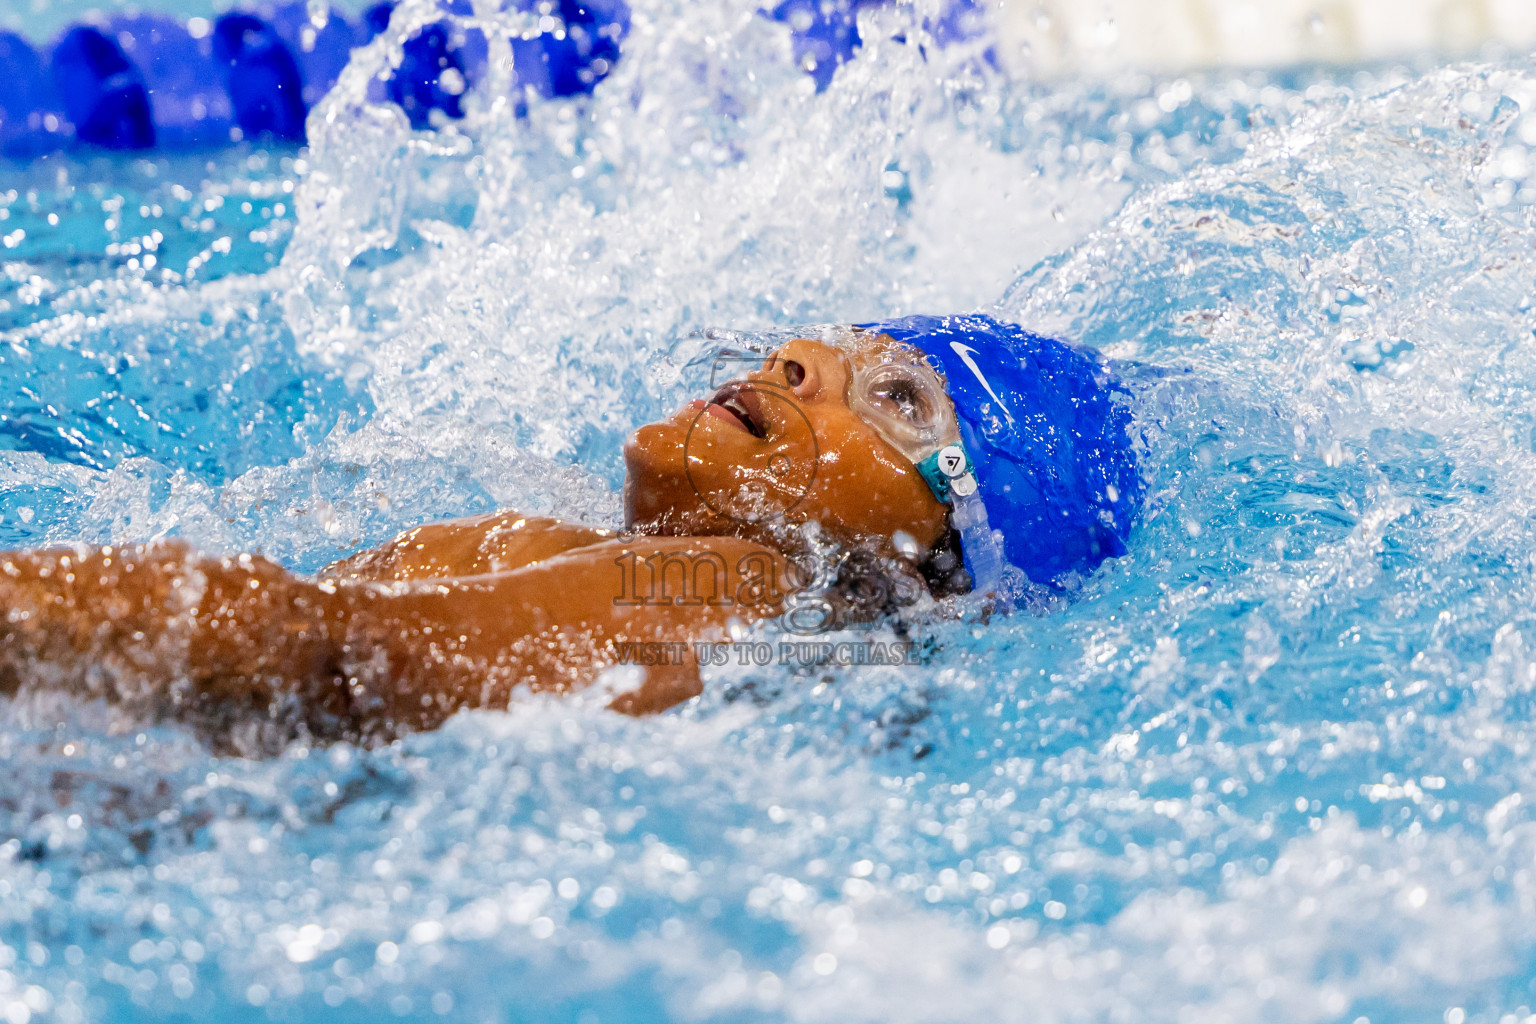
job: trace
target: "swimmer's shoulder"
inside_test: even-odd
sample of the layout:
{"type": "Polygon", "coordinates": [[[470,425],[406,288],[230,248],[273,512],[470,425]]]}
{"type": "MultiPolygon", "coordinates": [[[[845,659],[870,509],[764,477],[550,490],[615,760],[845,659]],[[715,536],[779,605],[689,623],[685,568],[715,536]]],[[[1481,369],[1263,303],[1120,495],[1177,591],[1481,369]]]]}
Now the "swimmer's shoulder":
{"type": "Polygon", "coordinates": [[[561,584],[579,587],[589,584],[595,572],[605,581],[626,568],[636,590],[688,588],[735,597],[745,589],[772,605],[792,586],[792,569],[782,552],[752,540],[729,536],[650,537],[510,511],[427,524],[404,532],[382,546],[327,566],[318,576],[324,582],[355,584],[515,576],[535,590],[561,584]]]}
{"type": "Polygon", "coordinates": [[[565,551],[507,574],[462,582],[466,592],[487,585],[501,587],[509,599],[538,607],[562,622],[605,620],[628,637],[687,639],[731,619],[753,620],[780,615],[800,578],[783,552],[750,540],[727,536],[660,537],[643,534],[618,534],[565,551]]]}
{"type": "Polygon", "coordinates": [[[561,552],[546,561],[551,571],[585,562],[633,565],[643,572],[658,573],[687,571],[692,573],[711,567],[731,580],[770,573],[785,577],[794,570],[782,551],[758,542],[728,535],[664,536],[606,531],[610,535],[561,552]]]}
{"type": "Polygon", "coordinates": [[[427,524],[403,532],[388,542],[327,566],[319,575],[321,579],[341,583],[394,582],[484,575],[516,571],[570,551],[617,538],[617,531],[567,522],[553,518],[506,511],[427,524]]]}

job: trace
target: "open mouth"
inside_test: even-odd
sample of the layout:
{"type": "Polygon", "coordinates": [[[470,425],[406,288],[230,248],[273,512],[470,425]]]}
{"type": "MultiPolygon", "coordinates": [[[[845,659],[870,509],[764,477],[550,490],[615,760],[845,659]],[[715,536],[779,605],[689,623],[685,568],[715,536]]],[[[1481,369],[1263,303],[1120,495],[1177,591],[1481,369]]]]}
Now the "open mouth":
{"type": "Polygon", "coordinates": [[[710,401],[707,411],[718,418],[737,423],[755,437],[760,439],[766,437],[766,426],[758,399],[752,391],[739,385],[729,384],[717,391],[710,401]]]}

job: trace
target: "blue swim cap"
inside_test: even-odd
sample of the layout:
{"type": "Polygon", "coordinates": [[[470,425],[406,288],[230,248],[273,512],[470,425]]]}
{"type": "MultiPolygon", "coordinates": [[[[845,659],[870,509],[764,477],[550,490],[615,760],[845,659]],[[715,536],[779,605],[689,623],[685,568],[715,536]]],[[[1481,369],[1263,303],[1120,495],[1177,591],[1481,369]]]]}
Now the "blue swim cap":
{"type": "MultiPolygon", "coordinates": [[[[858,326],[885,334],[921,350],[944,376],[991,528],[1001,533],[1005,558],[1037,584],[1052,585],[1068,572],[1091,570],[1107,558],[1121,556],[1144,491],[1129,433],[1132,417],[1125,403],[1113,400],[1124,388],[1095,357],[1064,343],[982,315],[942,317],[915,316],[858,326]]],[[[976,579],[971,552],[965,553],[967,567],[976,579]]]]}

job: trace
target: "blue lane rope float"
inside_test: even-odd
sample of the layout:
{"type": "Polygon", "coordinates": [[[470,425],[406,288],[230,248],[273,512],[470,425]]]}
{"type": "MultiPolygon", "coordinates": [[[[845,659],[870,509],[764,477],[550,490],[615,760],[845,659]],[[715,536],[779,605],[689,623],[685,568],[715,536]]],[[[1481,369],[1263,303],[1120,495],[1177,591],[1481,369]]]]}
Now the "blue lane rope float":
{"type": "MultiPolygon", "coordinates": [[[[340,76],[348,61],[353,48],[371,40],[377,32],[369,32],[365,24],[356,25],[333,7],[316,19],[307,4],[286,3],[266,13],[268,24],[288,49],[296,64],[301,84],[301,99],[307,109],[316,105],[340,76]]],[[[388,5],[382,5],[383,22],[378,31],[387,26],[390,11],[388,5]]]]}
{"type": "Polygon", "coordinates": [[[307,110],[303,98],[303,85],[297,61],[273,27],[261,18],[243,13],[232,13],[219,18],[213,29],[214,50],[225,77],[226,85],[242,137],[256,138],[266,136],[283,141],[302,141],[307,110]]]}
{"type": "MultiPolygon", "coordinates": [[[[863,43],[857,25],[858,12],[866,8],[878,6],[885,0],[783,0],[762,14],[790,26],[793,58],[798,66],[813,78],[818,94],[829,87],[838,68],[852,59],[863,43]]],[[[977,38],[984,33],[982,8],[977,0],[949,0],[938,18],[925,18],[922,25],[934,42],[941,46],[977,38]]],[[[989,52],[987,60],[996,63],[989,52]]]]}
{"type": "MultiPolygon", "coordinates": [[[[66,28],[51,46],[40,50],[19,35],[0,31],[0,156],[24,159],[77,144],[117,150],[207,148],[245,139],[303,142],[307,113],[335,83],[354,49],[369,42],[389,25],[394,0],[376,3],[354,21],[335,8],[316,16],[307,0],[290,1],[230,12],[213,20],[149,14],[102,16],[66,28]]],[[[587,94],[613,69],[629,25],[629,10],[623,0],[517,0],[528,9],[550,14],[555,27],[532,39],[512,39],[517,86],[549,98],[587,94]]],[[[462,95],[484,77],[488,47],[482,33],[459,31],[447,20],[425,26],[404,43],[402,63],[374,98],[399,105],[416,129],[463,117],[462,95]]]]}
{"type": "MultiPolygon", "coordinates": [[[[209,37],[196,38],[185,24],[165,15],[118,16],[108,20],[104,34],[116,43],[125,60],[138,70],[147,96],[149,128],[156,146],[171,148],[209,147],[227,142],[235,122],[226,82],[209,37]]],[[[141,136],[135,135],[123,141],[130,142],[141,136]]]]}
{"type": "Polygon", "coordinates": [[[471,84],[466,68],[466,53],[478,53],[480,60],[469,59],[478,67],[484,67],[486,45],[480,32],[469,32],[455,45],[447,26],[440,23],[426,26],[404,44],[402,64],[386,86],[389,99],[401,107],[415,129],[430,127],[432,114],[436,112],[446,119],[460,119],[463,115],[461,97],[471,84]]]}
{"type": "MultiPolygon", "coordinates": [[[[334,8],[319,12],[306,0],[288,0],[224,14],[213,21],[146,13],[96,17],[69,27],[44,51],[14,33],[0,32],[0,156],[24,159],[76,144],[119,150],[210,148],[247,138],[302,143],[306,116],[337,80],[353,49],[369,42],[388,26],[395,0],[377,2],[354,21],[334,8]]],[[[615,66],[631,22],[626,0],[513,0],[554,25],[535,38],[512,37],[514,89],[547,98],[587,95],[615,66]]],[[[443,21],[424,26],[404,42],[402,64],[370,94],[373,100],[397,104],[418,130],[464,116],[463,96],[486,77],[488,48],[484,34],[443,21]]],[[[861,44],[856,19],[859,10],[883,0],[783,0],[761,13],[791,27],[794,58],[823,91],[861,44]]],[[[463,0],[439,0],[446,13],[467,7],[463,0]]],[[[955,0],[955,10],[974,8],[974,0],[955,0]]]]}
{"type": "Polygon", "coordinates": [[[78,25],[66,32],[54,49],[51,59],[51,76],[66,115],[80,141],[112,149],[144,149],[154,145],[155,135],[148,96],[140,69],[129,60],[118,43],[99,28],[78,25]]]}
{"type": "Polygon", "coordinates": [[[546,35],[539,40],[513,40],[514,62],[520,80],[547,97],[567,97],[590,93],[597,82],[607,75],[618,59],[620,43],[629,30],[629,9],[621,0],[560,0],[557,13],[565,27],[564,34],[546,35]],[[527,60],[517,51],[520,46],[525,48],[527,60]],[[536,42],[539,53],[531,52],[536,42]]]}
{"type": "Polygon", "coordinates": [[[850,0],[846,3],[826,4],[819,0],[784,0],[765,13],[773,19],[789,25],[792,31],[792,53],[796,63],[815,80],[817,93],[828,88],[838,67],[850,60],[862,43],[857,27],[857,13],[860,8],[873,5],[880,0],[850,0]]]}
{"type": "Polygon", "coordinates": [[[27,41],[12,33],[0,32],[0,153],[16,157],[33,156],[59,147],[71,134],[46,63],[27,41]]]}

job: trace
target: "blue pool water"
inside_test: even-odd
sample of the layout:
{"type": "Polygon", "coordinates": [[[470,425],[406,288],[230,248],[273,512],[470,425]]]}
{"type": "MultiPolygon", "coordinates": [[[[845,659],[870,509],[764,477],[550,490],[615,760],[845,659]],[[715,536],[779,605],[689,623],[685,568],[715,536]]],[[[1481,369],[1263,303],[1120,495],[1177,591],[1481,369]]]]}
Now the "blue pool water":
{"type": "Polygon", "coordinates": [[[303,572],[427,519],[505,506],[612,523],[623,433],[676,402],[694,330],[980,308],[1083,341],[1131,364],[1151,500],[1129,551],[1054,604],[995,620],[918,622],[922,664],[859,669],[715,668],[697,702],[650,720],[619,719],[593,698],[531,699],[506,713],[473,713],[382,750],[293,748],[271,761],[212,757],[185,732],[38,695],[0,707],[0,1017],[8,1021],[244,1020],[687,1021],[1520,1021],[1536,1008],[1536,585],[1536,190],[1536,66],[1525,60],[1440,67],[1026,83],[1008,79],[975,44],[928,48],[896,10],[867,13],[866,49],[821,96],[789,61],[787,30],[732,4],[639,3],[626,59],[587,103],[471,104],[464,123],[421,134],[364,97],[390,41],[361,52],[310,123],[310,148],[147,159],[65,156],[1,171],[0,540],[10,546],[183,536],[212,551],[260,550],[303,572]]]}

